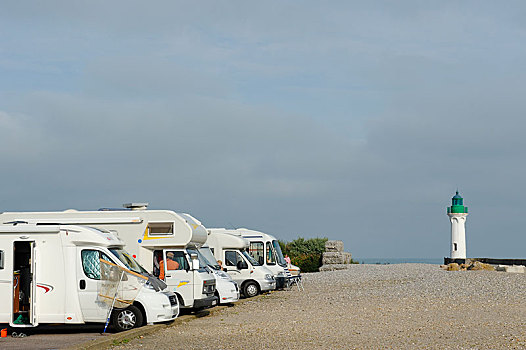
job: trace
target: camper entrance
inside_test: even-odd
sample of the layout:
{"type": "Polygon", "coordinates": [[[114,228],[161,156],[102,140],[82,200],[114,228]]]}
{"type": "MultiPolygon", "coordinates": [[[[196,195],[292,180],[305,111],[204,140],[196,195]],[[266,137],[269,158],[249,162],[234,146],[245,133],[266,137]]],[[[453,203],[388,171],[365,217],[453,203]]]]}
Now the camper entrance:
{"type": "Polygon", "coordinates": [[[32,327],[37,325],[34,308],[35,290],[35,241],[15,241],[13,245],[13,302],[12,317],[9,325],[16,327],[32,327]]]}

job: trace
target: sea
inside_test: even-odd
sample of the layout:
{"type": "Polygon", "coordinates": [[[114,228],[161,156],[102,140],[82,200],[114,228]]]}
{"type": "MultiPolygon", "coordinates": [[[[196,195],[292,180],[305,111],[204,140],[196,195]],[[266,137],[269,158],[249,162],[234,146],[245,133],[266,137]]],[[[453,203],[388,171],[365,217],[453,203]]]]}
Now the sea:
{"type": "Polygon", "coordinates": [[[361,258],[357,258],[353,257],[353,261],[355,261],[361,264],[392,264],[413,263],[436,264],[440,265],[444,263],[444,258],[361,258]]]}

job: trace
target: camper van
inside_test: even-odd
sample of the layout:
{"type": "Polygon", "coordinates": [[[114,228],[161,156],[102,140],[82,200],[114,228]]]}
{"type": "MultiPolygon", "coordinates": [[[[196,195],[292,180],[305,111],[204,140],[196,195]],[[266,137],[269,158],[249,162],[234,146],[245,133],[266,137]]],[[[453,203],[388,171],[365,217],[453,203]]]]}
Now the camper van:
{"type": "Polygon", "coordinates": [[[136,261],[123,249],[124,243],[110,232],[87,227],[68,225],[39,225],[15,222],[0,225],[0,294],[3,298],[0,308],[0,323],[8,323],[13,327],[34,327],[40,324],[81,324],[91,322],[105,323],[112,310],[110,300],[115,297],[121,281],[127,281],[128,285],[136,279],[143,283],[136,283],[134,294],[122,308],[114,309],[111,315],[111,321],[116,330],[121,331],[151,323],[170,321],[177,317],[179,310],[176,296],[171,292],[161,289],[166,286],[152,276],[148,276],[136,261]],[[103,259],[110,267],[114,266],[123,271],[114,293],[101,293],[105,282],[101,276],[101,263],[103,259]]]}
{"type": "Polygon", "coordinates": [[[276,288],[276,283],[273,275],[271,271],[265,267],[260,265],[248,252],[249,242],[238,234],[229,234],[223,229],[212,229],[208,231],[207,244],[217,260],[222,260],[224,268],[234,281],[238,283],[242,292],[245,297],[252,297],[257,295],[261,292],[272,290],[276,288]]]}
{"type": "Polygon", "coordinates": [[[48,223],[73,224],[84,225],[107,230],[114,233],[126,244],[126,248],[141,265],[149,272],[165,281],[170,291],[174,292],[179,299],[180,307],[197,310],[211,307],[217,304],[217,299],[215,295],[216,281],[213,273],[208,270],[205,265],[199,262],[198,254],[198,247],[206,242],[207,236],[207,230],[199,222],[187,214],[179,214],[169,210],[147,210],[147,203],[132,203],[125,205],[125,209],[104,209],[97,211],[84,211],[68,210],[60,212],[5,212],[0,215],[0,222],[20,220],[43,224],[48,223]]]}
{"type": "Polygon", "coordinates": [[[216,278],[216,294],[219,300],[219,304],[230,304],[238,301],[240,297],[240,293],[239,288],[237,282],[233,281],[231,277],[225,272],[221,268],[211,251],[208,245],[205,245],[199,248],[200,257],[214,273],[216,278]]]}
{"type": "MultiPolygon", "coordinates": [[[[287,278],[289,268],[281,250],[278,240],[272,235],[257,231],[244,228],[240,228],[231,232],[236,232],[249,241],[250,245],[249,252],[261,265],[265,266],[272,271],[276,279],[277,288],[282,288],[286,287],[288,283],[287,278]]],[[[299,268],[291,264],[292,269],[299,274],[299,268]]]]}
{"type": "Polygon", "coordinates": [[[249,241],[248,253],[261,265],[269,269],[272,273],[276,281],[276,288],[280,289],[286,287],[288,284],[288,270],[287,265],[280,248],[278,240],[272,236],[261,232],[243,228],[237,229],[210,229],[215,232],[221,232],[238,235],[249,241]]]}

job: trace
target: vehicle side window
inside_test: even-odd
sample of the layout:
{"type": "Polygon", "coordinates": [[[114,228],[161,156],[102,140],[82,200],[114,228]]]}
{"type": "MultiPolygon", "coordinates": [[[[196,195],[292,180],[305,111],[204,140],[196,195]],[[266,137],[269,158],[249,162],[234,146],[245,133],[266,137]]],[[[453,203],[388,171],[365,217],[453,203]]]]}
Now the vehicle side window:
{"type": "Polygon", "coordinates": [[[167,266],[167,270],[189,270],[189,265],[184,253],[185,252],[179,251],[167,251],[166,253],[167,257],[171,256],[173,253],[173,257],[171,260],[175,261],[178,265],[174,265],[174,267],[171,267],[169,263],[167,266]]]}
{"type": "Polygon", "coordinates": [[[149,223],[148,228],[148,235],[151,236],[162,236],[173,235],[174,233],[174,226],[173,222],[168,222],[164,223],[149,223]]]}
{"type": "Polygon", "coordinates": [[[234,251],[226,251],[225,254],[225,262],[226,266],[237,266],[237,253],[234,251]]]}
{"type": "Polygon", "coordinates": [[[103,253],[99,251],[95,250],[82,250],[81,257],[83,268],[84,273],[87,277],[91,279],[100,280],[101,276],[100,265],[100,260],[101,258],[110,262],[113,262],[113,260],[103,253]]]}
{"type": "Polygon", "coordinates": [[[263,242],[251,242],[249,248],[249,252],[252,257],[258,262],[262,265],[264,264],[264,254],[265,256],[264,250],[264,246],[263,242]]]}
{"type": "Polygon", "coordinates": [[[4,269],[4,251],[2,250],[0,250],[0,270],[3,269],[4,269]]]}

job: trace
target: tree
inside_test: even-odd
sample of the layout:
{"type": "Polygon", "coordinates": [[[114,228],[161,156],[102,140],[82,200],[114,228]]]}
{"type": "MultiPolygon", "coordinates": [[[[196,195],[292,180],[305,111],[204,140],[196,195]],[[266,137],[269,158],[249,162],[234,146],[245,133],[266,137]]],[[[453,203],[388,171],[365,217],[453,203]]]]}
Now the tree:
{"type": "Polygon", "coordinates": [[[322,264],[322,255],[325,250],[325,243],[329,238],[319,238],[305,239],[300,237],[291,242],[278,241],[284,254],[289,255],[292,264],[296,265],[304,272],[317,272],[322,264]]]}

